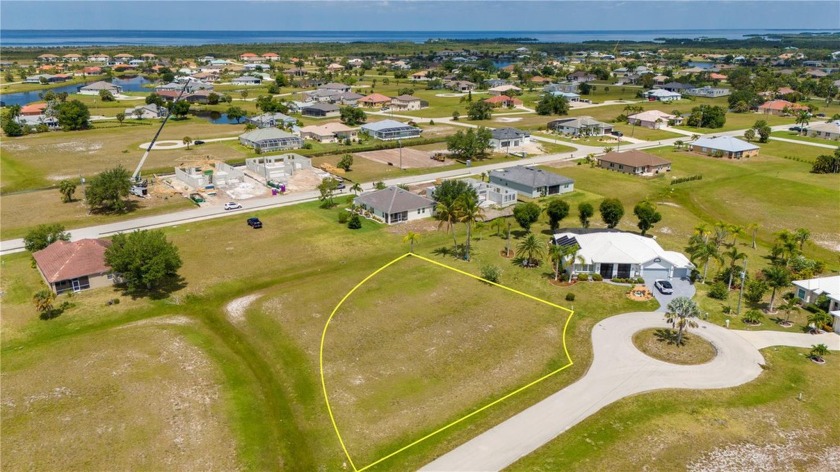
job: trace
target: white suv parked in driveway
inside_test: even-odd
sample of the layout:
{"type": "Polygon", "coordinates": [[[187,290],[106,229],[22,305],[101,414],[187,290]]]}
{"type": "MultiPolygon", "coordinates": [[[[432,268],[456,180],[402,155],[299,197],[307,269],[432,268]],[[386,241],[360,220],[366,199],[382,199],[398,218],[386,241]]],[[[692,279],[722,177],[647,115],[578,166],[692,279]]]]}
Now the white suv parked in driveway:
{"type": "Polygon", "coordinates": [[[673,294],[673,287],[671,283],[667,280],[657,279],[653,285],[663,294],[673,294]]]}

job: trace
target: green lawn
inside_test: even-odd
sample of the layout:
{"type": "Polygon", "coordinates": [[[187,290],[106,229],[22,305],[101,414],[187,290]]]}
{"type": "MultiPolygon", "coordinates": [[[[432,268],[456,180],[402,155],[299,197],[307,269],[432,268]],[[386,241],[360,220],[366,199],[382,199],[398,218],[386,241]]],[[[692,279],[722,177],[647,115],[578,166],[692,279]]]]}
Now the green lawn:
{"type": "MultiPolygon", "coordinates": [[[[805,136],[797,132],[787,131],[778,131],[770,133],[772,137],[777,137],[799,141],[832,146],[840,146],[840,142],[831,140],[807,136],[805,136]]],[[[830,149],[825,149],[826,153],[830,153],[830,149]]]]}

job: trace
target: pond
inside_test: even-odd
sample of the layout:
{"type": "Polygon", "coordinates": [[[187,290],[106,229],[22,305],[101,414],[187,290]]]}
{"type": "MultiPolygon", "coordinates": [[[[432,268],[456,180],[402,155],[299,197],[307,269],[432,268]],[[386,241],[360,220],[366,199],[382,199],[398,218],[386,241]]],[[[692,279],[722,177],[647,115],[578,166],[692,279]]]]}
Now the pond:
{"type": "MultiPolygon", "coordinates": [[[[96,82],[94,79],[83,84],[80,83],[47,89],[43,89],[0,95],[0,101],[2,101],[4,106],[21,105],[21,106],[42,100],[41,95],[50,90],[56,94],[64,92],[71,94],[77,93],[79,88],[90,83],[96,82]]],[[[125,92],[137,92],[152,91],[151,88],[144,87],[145,84],[149,84],[152,82],[141,76],[136,77],[114,78],[109,82],[121,86],[125,92]]]]}
{"type": "Polygon", "coordinates": [[[206,120],[214,124],[245,124],[245,118],[240,119],[239,123],[234,119],[227,118],[227,114],[216,111],[199,111],[197,112],[191,112],[192,115],[206,120]]]}

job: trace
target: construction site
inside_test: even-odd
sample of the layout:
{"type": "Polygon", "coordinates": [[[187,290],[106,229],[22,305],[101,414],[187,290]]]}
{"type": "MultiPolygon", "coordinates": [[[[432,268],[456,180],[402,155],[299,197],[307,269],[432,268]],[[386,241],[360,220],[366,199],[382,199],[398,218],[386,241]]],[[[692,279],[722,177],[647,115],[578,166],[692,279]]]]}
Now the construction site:
{"type": "Polygon", "coordinates": [[[264,156],[246,159],[245,166],[232,166],[213,156],[192,157],[182,160],[171,175],[155,175],[148,189],[148,196],[153,197],[180,195],[191,200],[200,205],[221,205],[229,201],[238,201],[313,190],[326,178],[332,176],[328,171],[313,167],[309,158],[298,154],[288,153],[287,154],[264,156]]]}

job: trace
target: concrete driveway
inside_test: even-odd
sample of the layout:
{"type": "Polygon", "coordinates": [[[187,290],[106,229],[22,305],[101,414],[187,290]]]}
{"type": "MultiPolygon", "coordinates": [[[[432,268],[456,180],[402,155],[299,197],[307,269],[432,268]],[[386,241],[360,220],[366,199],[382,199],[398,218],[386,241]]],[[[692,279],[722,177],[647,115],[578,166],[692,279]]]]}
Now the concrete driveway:
{"type": "Polygon", "coordinates": [[[668,295],[662,294],[659,290],[654,287],[655,277],[644,277],[646,286],[650,289],[654,296],[660,304],[660,307],[656,310],[659,312],[663,312],[667,311],[667,306],[674,298],[682,296],[690,298],[693,298],[696,292],[695,286],[687,280],[677,278],[667,279],[673,286],[673,294],[668,295]]]}

